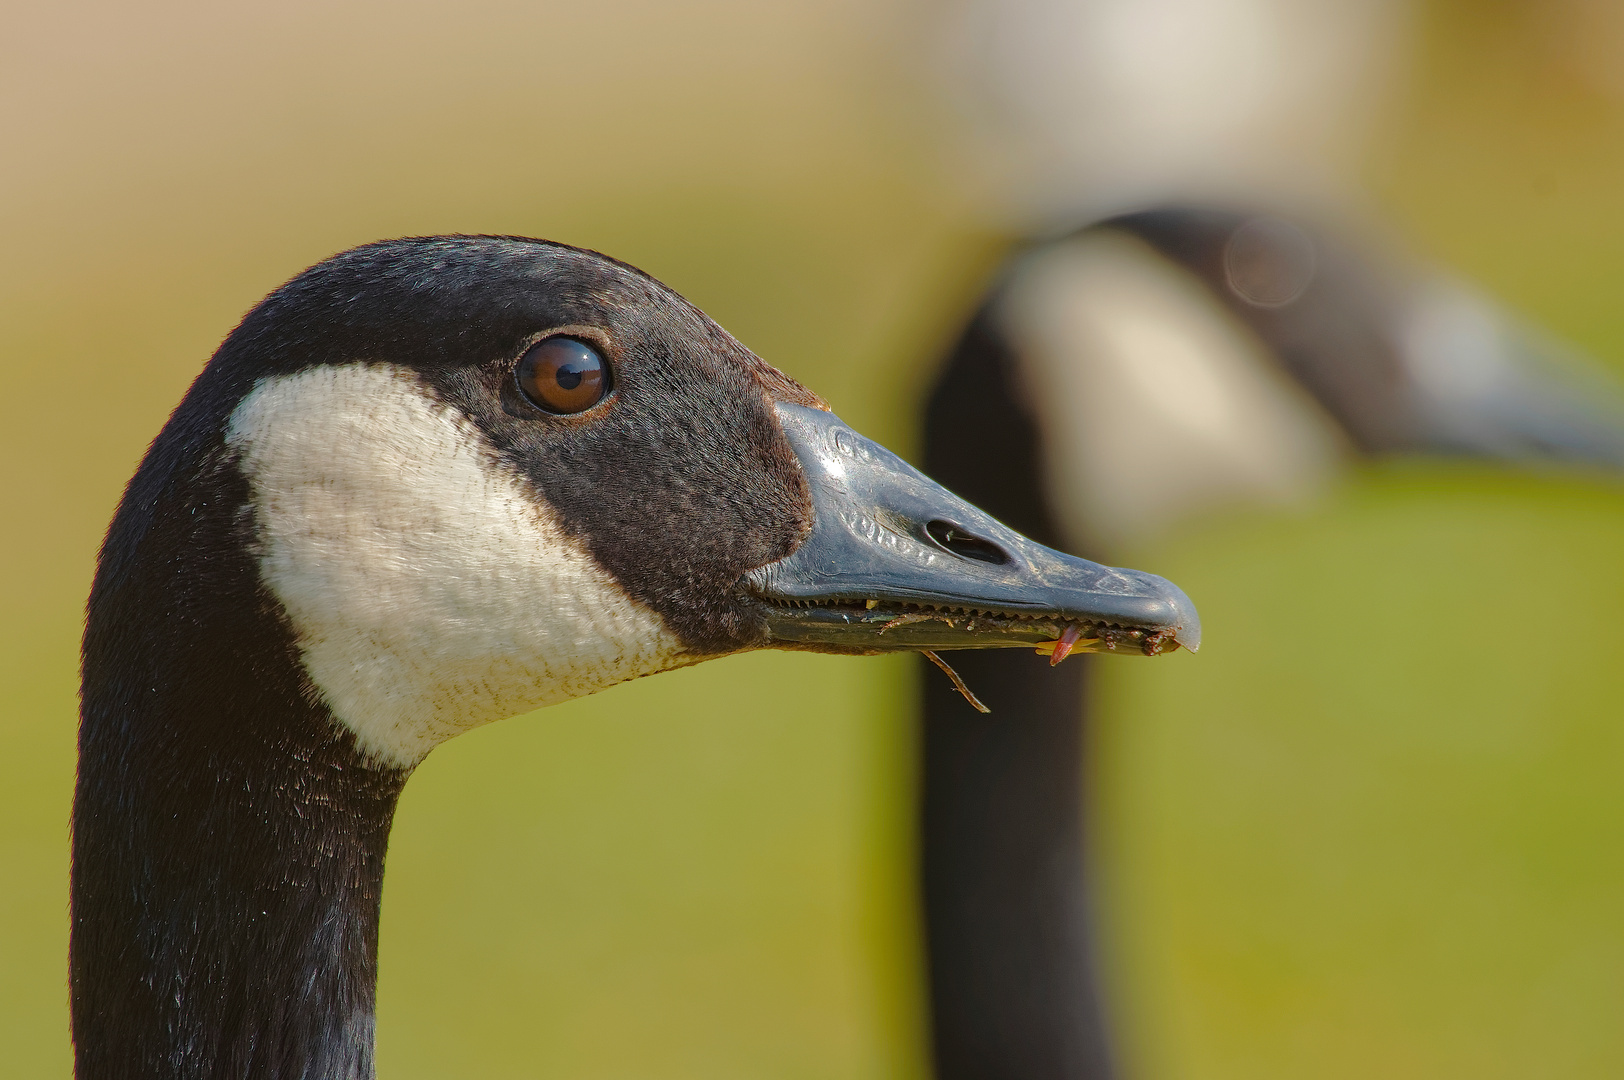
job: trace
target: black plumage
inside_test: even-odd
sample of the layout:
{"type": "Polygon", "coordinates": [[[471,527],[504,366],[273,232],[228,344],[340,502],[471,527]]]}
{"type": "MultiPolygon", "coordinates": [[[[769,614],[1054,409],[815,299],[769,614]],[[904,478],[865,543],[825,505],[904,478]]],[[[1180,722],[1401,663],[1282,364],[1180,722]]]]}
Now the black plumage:
{"type": "Polygon", "coordinates": [[[105,542],[87,609],[78,779],[73,813],[72,1012],[79,1077],[370,1077],[379,902],[388,828],[407,773],[366,758],[308,681],[288,619],[260,580],[248,483],[223,441],[232,411],[260,379],[322,364],[380,361],[415,369],[426,391],[463,408],[628,592],[661,614],[698,657],[765,643],[761,617],[747,610],[733,586],[743,572],[790,551],[810,527],[803,477],[771,414],[772,399],[818,400],[759,360],[670,290],[631,268],[589,252],[523,239],[458,237],[386,242],[351,251],[312,268],[269,296],[227,338],[160,433],[126,491],[105,542]],[[597,430],[523,423],[526,404],[509,387],[511,363],[535,334],[562,326],[602,334],[621,373],[621,408],[597,430]]]}

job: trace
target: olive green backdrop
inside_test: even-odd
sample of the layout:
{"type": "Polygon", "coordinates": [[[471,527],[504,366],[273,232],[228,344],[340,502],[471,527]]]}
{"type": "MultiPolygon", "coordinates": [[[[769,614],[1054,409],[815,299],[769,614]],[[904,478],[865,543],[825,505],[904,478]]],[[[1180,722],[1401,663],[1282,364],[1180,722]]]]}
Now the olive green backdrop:
{"type": "MultiPolygon", "coordinates": [[[[4,617],[0,622],[0,1072],[66,1077],[65,905],[78,620],[102,527],[145,445],[221,336],[265,291],[327,253],[380,236],[441,231],[524,232],[596,247],[638,264],[684,292],[756,350],[817,389],[853,424],[907,453],[922,376],[1000,245],[974,227],[931,137],[943,121],[912,96],[904,69],[905,11],[868,4],[395,5],[286,3],[253,11],[171,1],[160,5],[39,4],[7,11],[0,75],[0,340],[4,617]]],[[[1624,1065],[1624,726],[1618,700],[1624,652],[1624,489],[1601,478],[1513,476],[1448,465],[1371,467],[1300,515],[1206,520],[1128,561],[1178,580],[1203,607],[1209,644],[1200,655],[1107,666],[1094,763],[1110,980],[1132,1077],[1616,1077],[1624,1065]]],[[[760,653],[646,680],[461,737],[433,754],[407,789],[392,842],[381,947],[380,1070],[386,1077],[920,1077],[924,1070],[917,934],[910,910],[911,670],[907,662],[760,653]]],[[[1624,358],[1624,104],[1579,78],[1536,4],[1457,2],[1428,11],[1416,81],[1398,100],[1369,171],[1371,190],[1408,242],[1615,364],[1624,358]]]]}

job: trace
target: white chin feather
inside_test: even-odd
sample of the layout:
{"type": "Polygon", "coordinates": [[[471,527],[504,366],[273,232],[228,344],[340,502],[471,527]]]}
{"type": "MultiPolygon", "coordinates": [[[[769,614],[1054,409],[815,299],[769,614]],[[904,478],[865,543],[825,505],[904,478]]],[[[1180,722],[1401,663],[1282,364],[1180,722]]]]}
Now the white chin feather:
{"type": "Polygon", "coordinates": [[[579,543],[567,536],[538,490],[501,461],[469,420],[426,395],[410,370],[380,363],[321,367],[261,381],[232,414],[226,435],[252,487],[262,579],[288,613],[310,680],[368,755],[389,765],[412,766],[439,743],[465,730],[524,711],[583,695],[682,663],[682,646],[656,613],[633,600],[579,543]]]}

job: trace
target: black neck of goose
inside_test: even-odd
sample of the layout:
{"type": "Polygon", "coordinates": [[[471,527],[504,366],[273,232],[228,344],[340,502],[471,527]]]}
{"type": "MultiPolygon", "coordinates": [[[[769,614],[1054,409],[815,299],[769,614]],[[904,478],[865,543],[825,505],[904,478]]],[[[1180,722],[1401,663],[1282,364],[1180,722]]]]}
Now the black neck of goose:
{"type": "Polygon", "coordinates": [[[110,532],[89,603],[85,641],[79,774],[74,807],[71,966],[73,1028],[79,1080],[110,1078],[371,1078],[378,922],[385,848],[405,771],[371,767],[311,691],[280,609],[264,594],[253,562],[246,485],[229,461],[198,471],[175,467],[185,455],[165,455],[163,438],[132,483],[110,532]]]}

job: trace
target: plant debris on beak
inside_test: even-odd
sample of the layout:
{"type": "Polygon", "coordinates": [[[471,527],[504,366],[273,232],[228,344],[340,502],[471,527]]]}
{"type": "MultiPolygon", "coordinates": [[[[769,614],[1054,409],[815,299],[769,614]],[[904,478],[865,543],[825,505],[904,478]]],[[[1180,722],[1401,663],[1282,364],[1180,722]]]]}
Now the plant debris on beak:
{"type": "Polygon", "coordinates": [[[1200,619],[1188,597],[1169,581],[1140,571],[1104,566],[1039,545],[941,487],[884,448],[851,430],[830,412],[781,402],[776,411],[806,476],[814,513],[813,531],[792,554],[747,573],[741,583],[764,617],[770,641],[778,647],[845,653],[924,651],[976,708],[986,710],[937,653],[949,649],[1028,647],[1050,657],[1051,666],[1078,652],[1154,655],[1200,646],[1200,619]]]}

